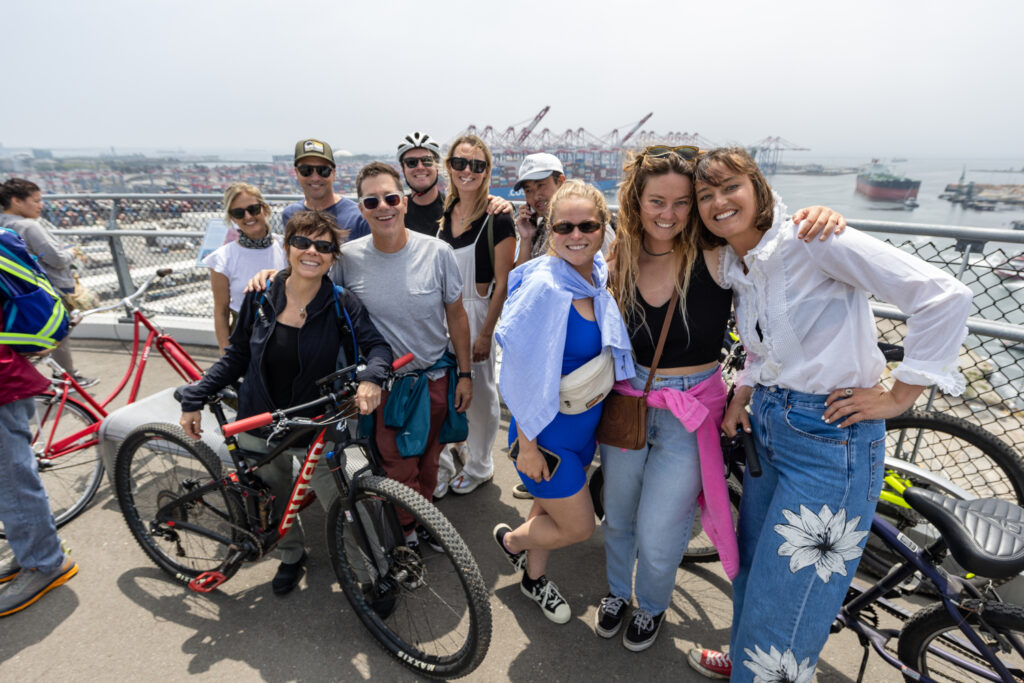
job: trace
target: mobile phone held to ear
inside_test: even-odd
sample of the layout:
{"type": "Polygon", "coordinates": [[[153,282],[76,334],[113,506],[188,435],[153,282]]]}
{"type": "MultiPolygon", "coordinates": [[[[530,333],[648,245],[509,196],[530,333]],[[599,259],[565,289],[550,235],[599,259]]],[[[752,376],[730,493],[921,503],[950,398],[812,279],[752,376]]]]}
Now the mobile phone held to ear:
{"type": "MultiPolygon", "coordinates": [[[[555,453],[543,447],[538,445],[537,448],[544,457],[546,462],[549,474],[549,478],[553,478],[561,462],[561,457],[555,453]]],[[[519,454],[519,443],[517,438],[509,449],[509,456],[513,463],[517,463],[517,459],[519,454]]]]}

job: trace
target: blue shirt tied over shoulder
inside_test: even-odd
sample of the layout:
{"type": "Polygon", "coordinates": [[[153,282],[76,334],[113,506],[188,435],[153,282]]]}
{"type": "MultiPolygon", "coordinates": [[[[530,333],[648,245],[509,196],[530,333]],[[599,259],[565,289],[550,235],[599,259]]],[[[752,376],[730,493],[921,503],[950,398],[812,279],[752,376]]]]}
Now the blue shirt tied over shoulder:
{"type": "Polygon", "coordinates": [[[597,322],[601,332],[602,348],[610,347],[613,355],[616,380],[630,379],[635,373],[629,336],[615,301],[607,290],[608,268],[603,256],[598,252],[594,258],[592,274],[593,285],[589,283],[566,261],[550,255],[534,259],[512,270],[509,277],[509,293],[494,337],[502,348],[502,362],[499,383],[501,393],[519,428],[527,438],[533,439],[557,416],[559,404],[559,384],[569,308],[573,299],[592,298],[597,322]]]}

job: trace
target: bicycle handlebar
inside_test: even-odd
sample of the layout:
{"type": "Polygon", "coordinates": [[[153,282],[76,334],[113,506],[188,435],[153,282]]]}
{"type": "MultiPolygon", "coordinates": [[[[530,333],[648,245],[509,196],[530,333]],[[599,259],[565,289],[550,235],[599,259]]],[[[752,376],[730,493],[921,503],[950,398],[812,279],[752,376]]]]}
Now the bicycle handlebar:
{"type": "Polygon", "coordinates": [[[164,278],[174,272],[172,268],[163,268],[158,270],[145,281],[135,292],[128,296],[106,305],[84,311],[76,311],[72,314],[77,321],[83,318],[91,315],[116,309],[122,306],[132,306],[136,300],[140,298],[144,295],[155,280],[164,278]]]}
{"type": "MultiPolygon", "coordinates": [[[[222,430],[225,437],[233,436],[239,433],[266,426],[270,424],[276,419],[281,419],[289,414],[332,401],[337,400],[337,395],[330,393],[328,395],[310,402],[273,413],[266,412],[223,425],[222,430]]],[[[323,385],[350,373],[355,369],[354,365],[337,371],[317,381],[317,385],[323,385]]],[[[391,363],[392,372],[411,362],[414,358],[414,354],[408,353],[391,363]]]]}

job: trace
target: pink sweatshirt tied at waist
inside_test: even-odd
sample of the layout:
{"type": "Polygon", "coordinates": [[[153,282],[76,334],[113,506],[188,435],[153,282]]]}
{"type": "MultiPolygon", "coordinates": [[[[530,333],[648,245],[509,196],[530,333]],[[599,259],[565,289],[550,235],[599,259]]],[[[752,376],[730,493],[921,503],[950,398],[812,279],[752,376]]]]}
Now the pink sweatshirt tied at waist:
{"type": "MultiPolygon", "coordinates": [[[[648,393],[646,401],[649,407],[669,410],[687,430],[697,434],[702,485],[702,491],[698,496],[702,526],[717,549],[725,572],[730,579],[734,579],[739,569],[738,545],[732,517],[719,429],[719,423],[724,413],[727,396],[727,390],[720,373],[715,374],[686,391],[670,388],[653,389],[648,393]]],[[[634,388],[627,379],[615,383],[614,391],[625,396],[642,396],[642,390],[634,388]]]]}

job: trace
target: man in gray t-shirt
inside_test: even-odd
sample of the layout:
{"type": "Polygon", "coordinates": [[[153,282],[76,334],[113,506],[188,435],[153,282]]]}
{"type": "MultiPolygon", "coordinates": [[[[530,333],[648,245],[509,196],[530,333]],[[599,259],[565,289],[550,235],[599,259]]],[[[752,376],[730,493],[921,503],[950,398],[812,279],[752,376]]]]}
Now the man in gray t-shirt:
{"type": "MultiPolygon", "coordinates": [[[[463,413],[469,406],[472,396],[469,323],[461,298],[462,280],[451,247],[439,240],[409,231],[403,224],[407,203],[398,173],[386,164],[374,162],[360,170],[356,181],[361,213],[370,226],[370,235],[344,245],[339,267],[331,276],[358,296],[397,358],[411,351],[417,358],[402,370],[424,370],[434,365],[444,354],[450,341],[457,360],[458,378],[454,393],[454,408],[463,413]]],[[[440,430],[449,409],[448,395],[449,375],[446,369],[427,374],[430,400],[430,424],[426,450],[420,457],[401,457],[396,444],[397,430],[384,427],[383,410],[387,400],[385,395],[376,415],[375,438],[385,468],[389,476],[421,493],[428,500],[432,500],[437,478],[441,447],[440,430]]],[[[413,519],[400,515],[400,522],[411,527],[413,519]]],[[[408,528],[411,542],[416,540],[414,529],[408,528]]]]}

